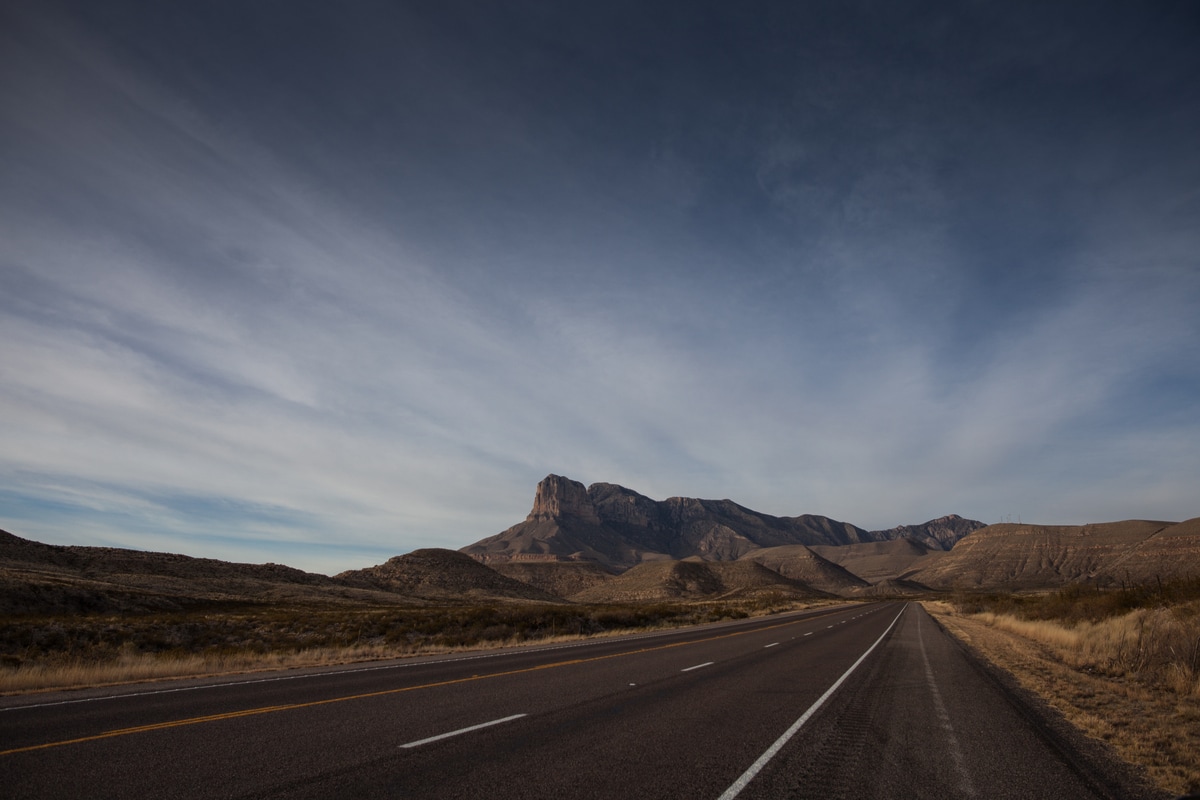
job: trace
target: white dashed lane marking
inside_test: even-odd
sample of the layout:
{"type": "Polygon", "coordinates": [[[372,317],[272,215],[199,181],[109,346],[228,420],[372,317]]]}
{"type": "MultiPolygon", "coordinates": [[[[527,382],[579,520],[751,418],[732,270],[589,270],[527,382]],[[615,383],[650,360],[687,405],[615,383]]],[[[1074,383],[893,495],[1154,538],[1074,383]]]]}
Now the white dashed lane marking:
{"type": "Polygon", "coordinates": [[[526,714],[522,713],[499,719],[486,722],[449,732],[401,745],[400,749],[409,749],[437,741],[511,721],[527,716],[526,714]]]}

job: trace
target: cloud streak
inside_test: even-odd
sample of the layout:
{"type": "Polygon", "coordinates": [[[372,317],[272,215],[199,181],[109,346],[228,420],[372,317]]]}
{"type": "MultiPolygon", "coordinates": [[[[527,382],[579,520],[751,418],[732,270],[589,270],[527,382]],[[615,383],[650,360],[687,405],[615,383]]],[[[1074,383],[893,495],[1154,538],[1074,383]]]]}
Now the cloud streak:
{"type": "MultiPolygon", "coordinates": [[[[324,85],[281,78],[300,53],[279,42],[254,63],[234,44],[227,63],[201,68],[209,34],[196,40],[147,14],[158,44],[139,50],[105,12],[65,7],[16,15],[4,34],[3,141],[8,151],[0,208],[0,526],[49,542],[133,546],[338,571],[426,545],[458,547],[520,521],[545,473],[622,483],[653,496],[727,497],[772,514],[822,513],[872,528],[957,512],[992,522],[1008,514],[1050,523],[1196,515],[1192,493],[1200,468],[1200,274],[1191,118],[1172,101],[1109,113],[1088,92],[1117,75],[1120,98],[1197,68],[1195,57],[1161,44],[1150,72],[1057,63],[1049,46],[1020,63],[1014,38],[981,44],[969,70],[944,67],[969,19],[923,36],[848,17],[805,50],[751,46],[728,77],[693,55],[708,46],[674,29],[660,46],[629,38],[638,66],[607,64],[613,18],[588,31],[520,8],[485,34],[438,16],[407,19],[413,49],[341,58],[320,51],[324,85]],[[1035,116],[1066,85],[1080,91],[1059,137],[1035,116]],[[615,69],[642,75],[633,87],[607,83],[615,69]],[[1028,101],[1002,87],[1015,74],[1027,81],[1028,101]],[[1073,156],[1068,139],[1086,127],[1098,130],[1073,156]],[[570,93],[582,86],[604,87],[593,105],[570,93]],[[228,88],[239,69],[252,76],[243,95],[228,88]],[[900,50],[873,56],[881,40],[900,50]]],[[[358,7],[339,23],[353,40],[373,41],[358,7]]],[[[749,42],[772,37],[741,17],[728,20],[749,42]]],[[[331,20],[295,22],[310,37],[331,20]]],[[[789,31],[815,20],[777,19],[789,31]]]]}

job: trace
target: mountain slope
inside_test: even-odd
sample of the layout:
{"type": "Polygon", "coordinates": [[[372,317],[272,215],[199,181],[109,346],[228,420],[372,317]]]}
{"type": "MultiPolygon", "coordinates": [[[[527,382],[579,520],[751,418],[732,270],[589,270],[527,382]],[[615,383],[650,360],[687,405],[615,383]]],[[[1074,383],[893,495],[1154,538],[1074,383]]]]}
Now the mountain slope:
{"type": "Polygon", "coordinates": [[[1072,526],[1050,526],[1001,524],[985,527],[962,540],[932,565],[905,577],[936,588],[1046,588],[1083,580],[1113,585],[1123,582],[1139,583],[1200,575],[1200,518],[1180,523],[1140,520],[1072,526]]]}
{"type": "Polygon", "coordinates": [[[1177,524],[1169,525],[1142,540],[1111,562],[1105,565],[1105,571],[1111,579],[1117,581],[1142,582],[1200,576],[1200,516],[1177,524]]]}
{"type": "MultiPolygon", "coordinates": [[[[869,585],[867,581],[818,554],[815,549],[802,545],[784,545],[776,547],[764,548],[748,553],[743,559],[758,563],[791,579],[800,581],[822,591],[838,595],[844,595],[869,585]]],[[[834,551],[859,545],[848,545],[840,547],[825,546],[824,550],[834,551]]]]}
{"type": "Polygon", "coordinates": [[[906,538],[900,538],[892,541],[861,543],[839,547],[813,546],[813,551],[866,581],[873,583],[884,580],[901,578],[917,570],[931,565],[945,553],[940,547],[932,548],[922,541],[906,538]]]}
{"type": "Polygon", "coordinates": [[[872,531],[872,538],[876,541],[891,541],[905,539],[918,542],[933,550],[949,550],[959,541],[975,531],[985,527],[984,523],[963,518],[952,514],[917,525],[905,525],[882,531],[872,531]]]}

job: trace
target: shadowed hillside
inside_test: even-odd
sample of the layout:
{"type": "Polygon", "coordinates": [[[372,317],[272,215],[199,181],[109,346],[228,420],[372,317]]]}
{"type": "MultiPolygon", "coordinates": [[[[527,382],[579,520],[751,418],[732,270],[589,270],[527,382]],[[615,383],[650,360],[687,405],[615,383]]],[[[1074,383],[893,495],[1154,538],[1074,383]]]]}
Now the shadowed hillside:
{"type": "Polygon", "coordinates": [[[437,548],[417,550],[405,555],[395,557],[380,565],[363,569],[343,572],[336,576],[337,580],[350,585],[399,593],[424,599],[445,601],[518,600],[552,602],[560,600],[555,596],[528,584],[500,574],[466,555],[455,551],[437,548]]]}
{"type": "MultiPolygon", "coordinates": [[[[867,581],[818,554],[815,549],[801,545],[787,545],[778,547],[764,548],[748,553],[743,559],[760,564],[786,577],[800,582],[822,591],[840,595],[868,586],[867,581]]],[[[835,551],[842,548],[826,547],[835,551]]]]}
{"type": "Polygon", "coordinates": [[[98,613],[182,609],[211,604],[261,603],[368,605],[390,605],[420,602],[391,593],[353,587],[323,575],[308,573],[278,564],[250,565],[174,554],[111,548],[49,545],[24,539],[0,530],[0,612],[10,614],[39,613],[98,613]]]}
{"type": "Polygon", "coordinates": [[[746,598],[767,595],[807,598],[830,596],[803,583],[790,579],[751,561],[727,562],[709,562],[698,560],[682,561],[652,561],[636,566],[609,581],[586,590],[572,597],[574,601],[584,603],[619,603],[653,601],[746,598]]]}

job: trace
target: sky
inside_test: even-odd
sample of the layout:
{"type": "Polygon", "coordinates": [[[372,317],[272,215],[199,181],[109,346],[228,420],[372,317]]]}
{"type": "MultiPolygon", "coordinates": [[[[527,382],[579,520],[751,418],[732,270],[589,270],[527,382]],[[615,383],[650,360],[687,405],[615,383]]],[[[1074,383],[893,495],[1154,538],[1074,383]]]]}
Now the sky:
{"type": "Polygon", "coordinates": [[[403,2],[0,0],[0,529],[48,543],[140,548],[338,573],[423,547],[459,548],[523,521],[546,474],[623,485],[651,497],[727,498],[770,515],[820,514],[875,530],[956,513],[977,520],[1072,524],[1138,518],[1184,520],[1200,513],[1200,5],[1180,2],[403,2]]]}

